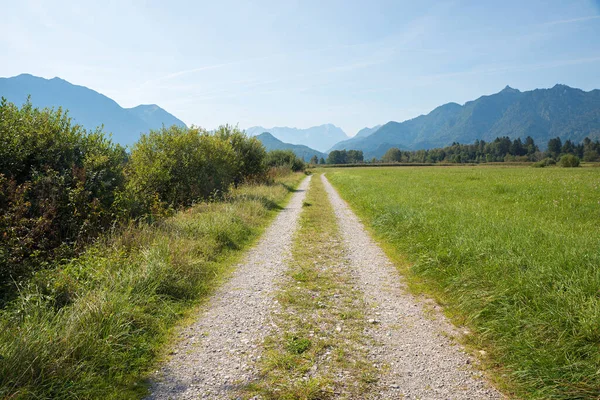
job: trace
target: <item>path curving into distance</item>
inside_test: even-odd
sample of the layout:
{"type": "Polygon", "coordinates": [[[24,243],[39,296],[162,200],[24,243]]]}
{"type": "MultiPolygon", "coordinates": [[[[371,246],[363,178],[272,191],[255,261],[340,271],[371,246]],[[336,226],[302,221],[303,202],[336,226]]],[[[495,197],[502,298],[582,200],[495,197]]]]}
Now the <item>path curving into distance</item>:
{"type": "Polygon", "coordinates": [[[254,365],[261,352],[262,341],[269,330],[271,309],[274,305],[273,293],[277,283],[285,277],[286,260],[290,255],[293,237],[311,177],[309,176],[299,186],[286,207],[280,212],[255,247],[250,250],[244,260],[237,268],[230,279],[218,289],[209,301],[204,312],[197,321],[181,331],[181,342],[176,345],[171,357],[156,374],[156,380],[151,386],[151,394],[147,399],[230,399],[239,387],[249,382],[256,374],[254,365]]]}
{"type": "Polygon", "coordinates": [[[340,230],[346,249],[346,256],[355,275],[357,284],[364,294],[367,307],[365,314],[369,320],[374,320],[365,333],[373,338],[378,345],[369,350],[371,359],[383,372],[368,399],[502,399],[502,395],[490,386],[472,366],[474,361],[460,346],[447,337],[456,334],[456,328],[447,321],[441,313],[426,315],[423,302],[408,293],[396,269],[382,250],[371,238],[358,218],[328,181],[325,175],[320,175],[336,214],[340,230]]]}

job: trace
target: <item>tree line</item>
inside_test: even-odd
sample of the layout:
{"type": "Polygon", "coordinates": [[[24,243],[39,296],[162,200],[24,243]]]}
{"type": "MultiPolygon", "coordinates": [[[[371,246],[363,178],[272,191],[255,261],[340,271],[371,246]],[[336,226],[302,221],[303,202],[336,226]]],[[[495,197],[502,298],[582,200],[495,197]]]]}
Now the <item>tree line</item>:
{"type": "MultiPolygon", "coordinates": [[[[600,161],[600,141],[593,141],[587,138],[581,144],[576,144],[569,140],[563,143],[559,137],[549,140],[547,151],[542,152],[532,138],[528,137],[523,141],[519,138],[512,140],[508,137],[500,137],[491,142],[487,142],[483,140],[477,140],[472,144],[465,144],[454,143],[448,147],[425,150],[402,150],[398,148],[391,148],[381,157],[381,162],[426,163],[436,163],[440,162],[455,163],[515,162],[535,162],[548,158],[558,161],[562,156],[570,155],[589,162],[600,161]]],[[[375,158],[371,161],[378,162],[375,158]]]]}
{"type": "Polygon", "coordinates": [[[129,151],[111,140],[102,130],[87,131],[73,122],[62,109],[40,109],[33,107],[29,101],[20,108],[2,98],[0,105],[0,303],[21,279],[49,266],[55,261],[71,258],[93,239],[120,224],[142,219],[152,221],[200,201],[223,197],[231,187],[250,181],[254,182],[268,180],[270,168],[301,170],[305,164],[290,152],[268,154],[259,140],[247,137],[243,131],[228,125],[221,126],[214,133],[195,127],[165,127],[142,135],[129,151]]]}
{"type": "MultiPolygon", "coordinates": [[[[547,165],[557,162],[566,155],[576,157],[576,159],[569,158],[569,163],[575,163],[579,164],[579,160],[590,162],[600,161],[600,141],[587,138],[582,142],[577,144],[570,140],[564,142],[558,137],[549,140],[546,151],[541,151],[532,137],[528,136],[524,141],[520,138],[512,140],[506,136],[497,138],[493,141],[476,140],[473,144],[466,144],[454,143],[450,146],[425,150],[405,150],[395,147],[388,149],[381,159],[374,158],[367,162],[375,163],[379,162],[390,163],[423,163],[430,164],[443,162],[448,163],[475,163],[498,162],[543,162],[547,165]]],[[[328,154],[326,159],[313,156],[308,163],[312,165],[325,164],[356,164],[365,162],[363,152],[359,150],[334,150],[328,154]]]]}
{"type": "Polygon", "coordinates": [[[315,155],[310,159],[309,163],[313,165],[322,164],[355,164],[364,162],[364,158],[363,151],[357,150],[335,150],[329,153],[326,160],[324,158],[318,159],[316,155],[315,155]]]}

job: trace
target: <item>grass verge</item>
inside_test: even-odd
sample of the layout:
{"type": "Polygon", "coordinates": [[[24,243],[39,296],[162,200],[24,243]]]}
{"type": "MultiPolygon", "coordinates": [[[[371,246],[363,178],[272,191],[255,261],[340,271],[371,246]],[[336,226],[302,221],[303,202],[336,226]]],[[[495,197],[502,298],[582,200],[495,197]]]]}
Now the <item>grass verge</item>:
{"type": "Polygon", "coordinates": [[[225,201],[199,204],[153,226],[137,226],[100,241],[80,257],[57,269],[36,274],[14,302],[0,312],[0,397],[26,399],[131,399],[143,397],[147,390],[143,380],[170,336],[171,329],[177,322],[211,293],[246,248],[255,241],[304,175],[295,174],[281,178],[273,185],[244,186],[234,190],[225,201]]]}
{"type": "Polygon", "coordinates": [[[352,277],[343,257],[343,245],[340,240],[334,213],[320,179],[313,178],[300,219],[300,226],[295,236],[288,276],[276,296],[282,309],[273,317],[278,328],[265,340],[265,349],[261,364],[262,370],[261,377],[246,389],[247,398],[258,395],[265,399],[330,399],[359,398],[375,379],[374,367],[366,359],[366,347],[369,343],[363,334],[365,323],[363,312],[365,306],[360,292],[353,287],[352,277]]]}
{"type": "Polygon", "coordinates": [[[600,172],[596,169],[468,168],[439,168],[429,168],[328,170],[328,178],[372,230],[390,257],[396,261],[406,275],[413,291],[429,293],[443,304],[455,322],[469,326],[474,333],[471,344],[487,350],[487,363],[508,392],[522,398],[549,399],[579,399],[600,397],[600,226],[600,172]]]}

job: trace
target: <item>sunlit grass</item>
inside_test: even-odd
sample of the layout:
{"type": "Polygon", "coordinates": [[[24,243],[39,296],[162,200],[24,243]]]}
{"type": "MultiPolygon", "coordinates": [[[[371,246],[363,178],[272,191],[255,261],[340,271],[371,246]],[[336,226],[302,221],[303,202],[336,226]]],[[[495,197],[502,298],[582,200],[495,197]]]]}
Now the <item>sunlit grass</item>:
{"type": "Polygon", "coordinates": [[[142,397],[147,390],[142,380],[162,352],[174,325],[213,291],[248,246],[252,244],[287,198],[291,189],[303,178],[303,173],[280,178],[278,184],[246,186],[234,190],[225,201],[200,204],[152,226],[135,226],[105,239],[85,252],[82,256],[57,269],[34,276],[15,302],[0,313],[0,398],[122,399],[142,397]]]}
{"type": "Polygon", "coordinates": [[[490,362],[507,388],[526,398],[598,398],[600,392],[600,169],[587,169],[474,167],[436,167],[432,168],[395,168],[327,170],[327,176],[383,243],[388,252],[407,276],[413,290],[427,292],[445,304],[457,322],[471,326],[475,330],[474,345],[487,347],[490,362]]]}

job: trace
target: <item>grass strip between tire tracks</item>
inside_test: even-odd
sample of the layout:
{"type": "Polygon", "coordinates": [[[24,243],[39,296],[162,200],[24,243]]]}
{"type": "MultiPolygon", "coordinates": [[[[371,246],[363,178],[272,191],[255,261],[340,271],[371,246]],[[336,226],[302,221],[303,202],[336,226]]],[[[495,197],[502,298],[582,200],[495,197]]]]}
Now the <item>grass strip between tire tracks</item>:
{"type": "Polygon", "coordinates": [[[258,395],[266,399],[298,399],[359,398],[376,378],[374,367],[367,361],[366,350],[370,343],[363,333],[365,327],[364,304],[361,292],[354,287],[351,275],[343,255],[344,251],[333,210],[320,179],[313,179],[300,218],[300,225],[295,237],[287,278],[277,294],[277,299],[282,309],[273,317],[277,328],[266,338],[264,354],[261,361],[262,374],[258,380],[246,388],[247,397],[258,395]]]}

